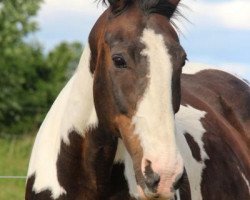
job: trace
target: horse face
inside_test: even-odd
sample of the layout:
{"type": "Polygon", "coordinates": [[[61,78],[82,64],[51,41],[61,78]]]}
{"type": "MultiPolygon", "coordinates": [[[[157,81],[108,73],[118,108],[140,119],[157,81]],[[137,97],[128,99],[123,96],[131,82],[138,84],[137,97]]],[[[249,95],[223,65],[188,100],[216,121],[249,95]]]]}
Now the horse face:
{"type": "Polygon", "coordinates": [[[177,6],[178,1],[157,0],[143,1],[120,1],[109,2],[112,4],[99,19],[93,29],[90,35],[90,45],[92,57],[91,62],[91,70],[94,75],[94,100],[99,123],[105,130],[109,130],[121,138],[133,161],[133,166],[140,198],[150,198],[155,197],[165,199],[169,199],[173,197],[174,185],[182,175],[183,169],[183,164],[175,143],[175,136],[174,113],[178,111],[180,103],[180,78],[181,70],[186,58],[185,52],[179,44],[178,37],[169,20],[177,6]],[[164,7],[166,15],[162,14],[164,7]]]}

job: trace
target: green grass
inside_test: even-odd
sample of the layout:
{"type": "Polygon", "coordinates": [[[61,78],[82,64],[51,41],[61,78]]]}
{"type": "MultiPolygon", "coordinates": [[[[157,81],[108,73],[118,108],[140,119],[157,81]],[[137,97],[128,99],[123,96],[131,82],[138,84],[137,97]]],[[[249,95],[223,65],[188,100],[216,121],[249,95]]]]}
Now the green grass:
{"type": "MultiPolygon", "coordinates": [[[[34,137],[30,136],[21,136],[23,137],[5,138],[0,138],[0,176],[26,176],[27,173],[28,163],[32,147],[34,139],[34,137]]],[[[0,179],[0,200],[24,200],[25,185],[26,179],[0,179]]]]}

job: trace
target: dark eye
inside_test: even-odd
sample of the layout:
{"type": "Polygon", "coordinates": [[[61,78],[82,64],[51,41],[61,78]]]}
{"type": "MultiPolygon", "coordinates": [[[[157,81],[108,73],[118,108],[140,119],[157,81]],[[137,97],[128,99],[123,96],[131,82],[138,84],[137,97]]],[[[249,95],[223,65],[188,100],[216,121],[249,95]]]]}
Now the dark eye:
{"type": "Polygon", "coordinates": [[[182,67],[184,67],[186,63],[186,61],[189,61],[187,57],[186,57],[183,62],[182,65],[182,67]]]}
{"type": "Polygon", "coordinates": [[[118,68],[127,68],[127,64],[123,57],[120,55],[114,55],[112,58],[114,65],[118,68]]]}

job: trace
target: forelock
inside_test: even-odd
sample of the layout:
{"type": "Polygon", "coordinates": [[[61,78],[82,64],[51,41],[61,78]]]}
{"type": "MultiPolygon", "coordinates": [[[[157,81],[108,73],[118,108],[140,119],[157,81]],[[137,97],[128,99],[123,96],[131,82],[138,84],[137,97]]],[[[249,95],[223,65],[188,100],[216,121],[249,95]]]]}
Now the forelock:
{"type": "Polygon", "coordinates": [[[148,14],[155,13],[165,16],[168,18],[172,18],[171,17],[176,10],[176,6],[172,4],[167,0],[139,0],[142,10],[148,14]]]}
{"type": "MultiPolygon", "coordinates": [[[[139,4],[141,8],[146,14],[150,14],[155,13],[165,16],[170,19],[172,16],[176,11],[178,12],[176,8],[176,5],[173,5],[169,0],[119,0],[125,2],[127,4],[132,3],[138,1],[139,4]]],[[[106,6],[113,3],[120,2],[117,0],[99,0],[99,2],[101,2],[106,6]]]]}

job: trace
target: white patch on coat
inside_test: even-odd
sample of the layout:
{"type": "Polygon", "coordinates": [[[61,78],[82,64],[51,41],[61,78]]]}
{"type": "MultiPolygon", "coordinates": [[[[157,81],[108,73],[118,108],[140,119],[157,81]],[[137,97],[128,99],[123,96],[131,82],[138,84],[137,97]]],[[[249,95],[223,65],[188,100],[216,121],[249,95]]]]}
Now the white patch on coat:
{"type": "Polygon", "coordinates": [[[142,99],[138,104],[138,109],[133,119],[133,123],[135,127],[135,132],[139,137],[143,151],[142,171],[145,172],[145,165],[144,161],[149,160],[152,162],[151,168],[157,173],[161,175],[161,182],[159,183],[158,190],[164,193],[170,193],[164,190],[169,190],[175,180],[183,171],[183,164],[176,146],[175,135],[175,130],[174,115],[172,101],[172,76],[173,66],[171,62],[171,57],[169,54],[162,35],[156,33],[150,29],[144,29],[141,42],[147,47],[140,53],[147,58],[149,67],[148,77],[149,81],[148,86],[144,94],[142,99]],[[160,184],[164,183],[164,187],[160,184]]]}
{"type": "Polygon", "coordinates": [[[131,157],[127,150],[125,148],[125,172],[124,170],[125,177],[128,183],[129,190],[130,196],[135,198],[138,199],[139,199],[139,195],[140,196],[138,192],[139,185],[138,185],[136,180],[135,175],[133,164],[132,158],[131,157]]]}
{"type": "Polygon", "coordinates": [[[250,193],[250,185],[249,181],[244,174],[240,169],[241,168],[237,167],[244,181],[245,182],[248,189],[249,195],[250,193]]]}
{"type": "Polygon", "coordinates": [[[176,193],[176,200],[181,200],[180,195],[180,190],[177,190],[176,193]]]}
{"type": "Polygon", "coordinates": [[[90,50],[88,46],[86,46],[75,74],[73,76],[61,92],[52,106],[39,130],[33,148],[28,171],[28,178],[35,174],[35,181],[33,186],[33,190],[36,194],[48,189],[52,192],[52,198],[56,199],[61,195],[66,193],[65,189],[59,184],[57,173],[57,167],[56,165],[62,139],[66,144],[70,144],[68,137],[70,131],[73,129],[83,136],[84,130],[89,126],[98,123],[93,102],[93,79],[89,70],[90,54],[90,50]]]}
{"type": "Polygon", "coordinates": [[[114,162],[115,163],[124,163],[125,159],[125,155],[126,147],[124,145],[123,141],[120,139],[118,139],[118,144],[115,157],[114,162]]]}
{"type": "Polygon", "coordinates": [[[178,147],[184,160],[186,170],[190,184],[191,194],[191,200],[202,200],[202,197],[200,185],[202,180],[202,176],[203,170],[206,167],[204,161],[209,158],[205,151],[203,142],[202,138],[205,132],[205,130],[200,120],[205,117],[206,112],[198,110],[190,106],[181,106],[179,111],[176,115],[176,120],[177,134],[176,136],[178,147]],[[201,154],[201,162],[199,162],[193,158],[192,153],[186,140],[184,134],[187,133],[191,135],[199,146],[201,154]]]}
{"type": "Polygon", "coordinates": [[[139,194],[137,188],[140,186],[138,186],[135,178],[135,174],[133,166],[133,162],[131,157],[127,151],[125,146],[122,140],[120,138],[118,141],[118,145],[114,161],[114,163],[124,163],[125,166],[124,175],[127,181],[130,196],[135,198],[138,199],[139,199],[139,194]]]}

